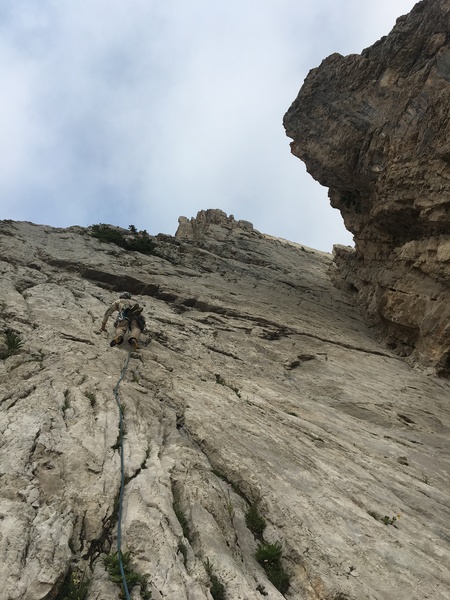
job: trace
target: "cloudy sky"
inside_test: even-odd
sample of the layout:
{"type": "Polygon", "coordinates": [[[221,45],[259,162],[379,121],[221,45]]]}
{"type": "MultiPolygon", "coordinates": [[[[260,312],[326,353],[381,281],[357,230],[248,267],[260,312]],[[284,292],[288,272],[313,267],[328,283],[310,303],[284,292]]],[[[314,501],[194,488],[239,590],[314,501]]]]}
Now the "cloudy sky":
{"type": "Polygon", "coordinates": [[[2,219],[26,220],[60,227],[106,223],[127,227],[132,224],[151,233],[175,233],[179,216],[193,217],[200,209],[219,208],[239,219],[250,220],[258,230],[329,252],[334,243],[352,244],[352,236],[344,229],[339,212],[329,206],[326,189],[310,178],[300,160],[292,156],[282,124],[283,115],[295,98],[308,71],[332,53],[358,53],[391,30],[397,17],[410,11],[415,0],[2,0],[0,4],[0,203],[2,219]]]}

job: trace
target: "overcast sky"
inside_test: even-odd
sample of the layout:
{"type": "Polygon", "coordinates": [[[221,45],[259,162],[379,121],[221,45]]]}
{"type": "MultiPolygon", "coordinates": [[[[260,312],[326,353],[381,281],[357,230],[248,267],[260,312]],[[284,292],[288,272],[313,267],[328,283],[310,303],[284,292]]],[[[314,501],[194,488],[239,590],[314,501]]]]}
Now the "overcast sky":
{"type": "Polygon", "coordinates": [[[175,233],[179,216],[193,217],[200,209],[219,208],[238,219],[250,220],[257,230],[330,252],[334,243],[351,244],[353,239],[343,226],[340,213],[329,206],[327,191],[311,178],[300,160],[292,156],[282,124],[283,115],[295,98],[307,73],[331,53],[359,53],[391,30],[397,17],[410,11],[415,0],[2,0],[0,4],[0,176],[1,218],[30,221],[60,227],[106,223],[127,227],[131,224],[152,234],[175,233]]]}

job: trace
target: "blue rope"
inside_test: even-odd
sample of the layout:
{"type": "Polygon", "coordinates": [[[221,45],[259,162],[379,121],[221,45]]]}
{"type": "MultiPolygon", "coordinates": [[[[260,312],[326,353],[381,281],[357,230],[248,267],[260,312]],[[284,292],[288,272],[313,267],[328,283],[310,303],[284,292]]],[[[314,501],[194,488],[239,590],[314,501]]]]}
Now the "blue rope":
{"type": "Polygon", "coordinates": [[[121,530],[123,501],[123,495],[125,482],[124,461],[123,438],[123,414],[119,399],[118,392],[119,386],[125,375],[130,359],[130,354],[129,352],[120,377],[115,387],[114,393],[119,412],[120,457],[121,459],[121,482],[119,499],[118,516],[117,542],[119,567],[122,579],[123,587],[125,592],[126,600],[131,600],[129,593],[122,561],[121,544],[121,530]]]}

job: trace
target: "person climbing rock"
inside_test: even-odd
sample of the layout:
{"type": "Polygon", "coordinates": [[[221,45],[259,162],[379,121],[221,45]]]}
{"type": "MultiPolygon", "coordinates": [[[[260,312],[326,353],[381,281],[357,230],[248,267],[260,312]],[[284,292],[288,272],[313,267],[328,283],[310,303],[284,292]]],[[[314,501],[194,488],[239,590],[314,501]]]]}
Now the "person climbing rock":
{"type": "Polygon", "coordinates": [[[138,341],[141,333],[145,327],[145,320],[141,313],[143,309],[139,305],[137,301],[133,300],[129,292],[124,292],[119,297],[105,312],[102,323],[101,330],[106,332],[106,325],[109,318],[113,313],[117,311],[118,315],[114,325],[116,329],[114,338],[110,343],[111,347],[122,344],[126,335],[127,331],[130,331],[128,342],[136,351],[138,348],[138,341]]]}

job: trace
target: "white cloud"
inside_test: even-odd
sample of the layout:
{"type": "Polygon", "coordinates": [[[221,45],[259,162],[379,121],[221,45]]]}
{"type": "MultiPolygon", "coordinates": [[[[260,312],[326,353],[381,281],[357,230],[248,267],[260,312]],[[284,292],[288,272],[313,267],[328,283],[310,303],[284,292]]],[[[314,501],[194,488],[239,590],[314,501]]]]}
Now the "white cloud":
{"type": "Polygon", "coordinates": [[[253,222],[258,229],[329,251],[333,243],[350,243],[351,237],[344,229],[339,214],[329,207],[325,191],[307,175],[302,164],[291,156],[282,125],[283,114],[294,99],[308,70],[318,65],[330,52],[359,52],[391,29],[397,16],[411,10],[412,0],[342,0],[338,3],[333,0],[232,0],[212,3],[208,0],[130,0],[79,0],[71,4],[54,0],[29,1],[5,0],[0,8],[0,76],[4,93],[0,118],[0,189],[4,218],[25,219],[57,226],[108,222],[148,229],[151,233],[176,231],[178,215],[193,216],[198,210],[216,207],[253,222]]]}

